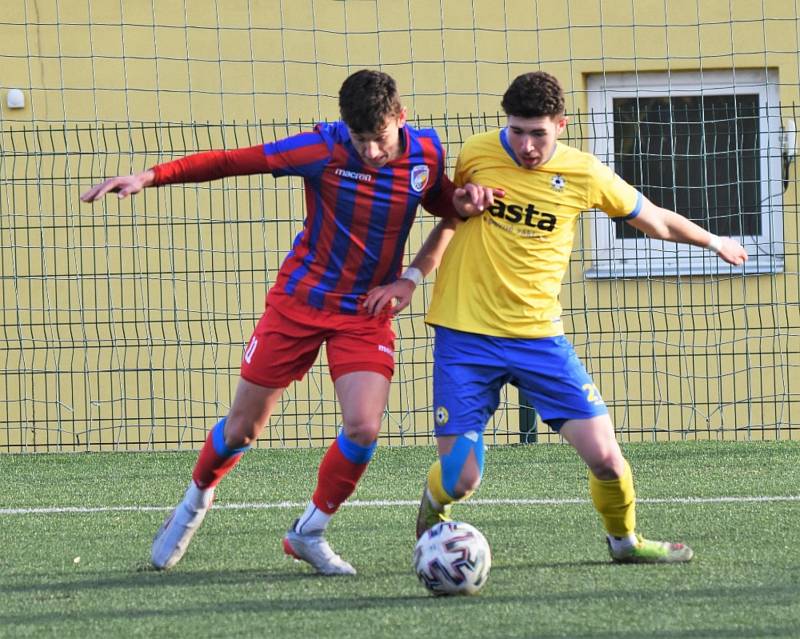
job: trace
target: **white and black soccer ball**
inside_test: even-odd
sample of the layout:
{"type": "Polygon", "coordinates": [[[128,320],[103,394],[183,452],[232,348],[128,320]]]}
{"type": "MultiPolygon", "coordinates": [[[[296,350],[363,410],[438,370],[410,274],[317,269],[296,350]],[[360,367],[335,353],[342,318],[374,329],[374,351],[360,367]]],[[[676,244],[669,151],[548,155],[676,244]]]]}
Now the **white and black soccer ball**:
{"type": "Polygon", "coordinates": [[[433,595],[474,595],[486,584],[491,566],[491,550],[485,537],[478,529],[468,523],[451,521],[438,523],[424,533],[418,540],[414,550],[413,566],[420,581],[433,595]]]}

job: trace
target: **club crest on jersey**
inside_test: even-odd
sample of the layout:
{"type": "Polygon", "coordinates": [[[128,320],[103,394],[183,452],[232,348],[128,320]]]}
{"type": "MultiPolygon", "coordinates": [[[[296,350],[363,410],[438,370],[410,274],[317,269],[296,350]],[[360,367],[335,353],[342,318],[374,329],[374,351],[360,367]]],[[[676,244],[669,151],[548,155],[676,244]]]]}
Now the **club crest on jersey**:
{"type": "Polygon", "coordinates": [[[411,175],[410,179],[411,185],[415,192],[422,192],[428,181],[430,173],[429,167],[423,164],[414,166],[411,171],[411,175]]]}
{"type": "Polygon", "coordinates": [[[437,425],[442,426],[446,424],[449,420],[449,414],[447,410],[444,406],[438,406],[435,411],[435,421],[437,425]]]}
{"type": "Polygon", "coordinates": [[[558,174],[552,178],[551,183],[551,187],[554,191],[558,192],[562,192],[566,185],[566,182],[563,176],[558,174]]]}

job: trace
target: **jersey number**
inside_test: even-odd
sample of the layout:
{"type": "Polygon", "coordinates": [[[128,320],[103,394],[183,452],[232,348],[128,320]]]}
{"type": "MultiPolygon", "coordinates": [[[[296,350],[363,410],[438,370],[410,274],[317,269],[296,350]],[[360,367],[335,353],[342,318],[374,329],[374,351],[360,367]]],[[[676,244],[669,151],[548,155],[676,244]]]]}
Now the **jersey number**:
{"type": "Polygon", "coordinates": [[[253,337],[244,354],[244,359],[247,364],[250,364],[252,360],[252,357],[256,349],[259,340],[255,337],[253,337]]]}
{"type": "Polygon", "coordinates": [[[594,404],[602,404],[603,400],[598,389],[596,385],[587,383],[582,386],[582,388],[587,394],[587,401],[594,404]]]}

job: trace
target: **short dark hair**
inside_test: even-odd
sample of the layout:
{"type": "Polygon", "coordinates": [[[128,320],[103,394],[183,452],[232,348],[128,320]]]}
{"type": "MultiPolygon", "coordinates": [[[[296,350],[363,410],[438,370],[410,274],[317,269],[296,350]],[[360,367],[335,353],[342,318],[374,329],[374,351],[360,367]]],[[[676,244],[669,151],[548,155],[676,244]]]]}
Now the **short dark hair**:
{"type": "Polygon", "coordinates": [[[563,90],[558,80],[553,76],[545,72],[539,71],[523,74],[515,78],[504,94],[501,105],[506,115],[529,118],[531,117],[554,116],[564,115],[565,103],[563,90]]]}
{"type": "Polygon", "coordinates": [[[394,79],[387,74],[379,71],[364,69],[350,75],[341,86],[339,93],[339,105],[341,118],[351,131],[358,133],[372,133],[378,131],[383,125],[387,117],[399,115],[402,110],[402,106],[394,79]]]}

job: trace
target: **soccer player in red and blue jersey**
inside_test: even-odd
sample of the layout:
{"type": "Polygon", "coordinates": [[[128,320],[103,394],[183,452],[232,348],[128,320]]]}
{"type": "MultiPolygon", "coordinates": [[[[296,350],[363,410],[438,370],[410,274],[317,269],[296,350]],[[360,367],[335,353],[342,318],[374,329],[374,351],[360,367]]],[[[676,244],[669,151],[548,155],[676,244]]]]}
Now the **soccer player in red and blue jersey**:
{"type": "Polygon", "coordinates": [[[457,215],[452,202],[454,187],[445,174],[444,150],[434,130],[409,127],[393,78],[381,72],[363,69],[347,78],[339,91],[341,122],[318,124],[314,130],[250,148],[200,153],[156,166],[139,174],[108,179],[80,196],[87,203],[114,192],[122,199],[150,186],[211,180],[236,175],[271,173],[274,177],[299,176],[304,179],[307,218],[266,297],[266,308],[244,351],[239,382],[229,413],[212,428],[197,460],[188,490],[154,537],[151,559],[155,568],[168,569],[179,561],[210,507],[217,484],[231,470],[267,424],[285,388],[305,375],[325,342],[329,368],[341,407],[343,427],[321,461],[316,488],[305,512],[292,524],[283,540],[283,551],[326,575],[353,575],[356,570],[331,549],[323,536],[330,518],[353,492],[374,453],[394,367],[394,339],[390,312],[372,314],[362,305],[368,291],[406,276],[409,294],[414,290],[416,271],[401,274],[405,243],[419,204],[441,218],[457,215]]]}

